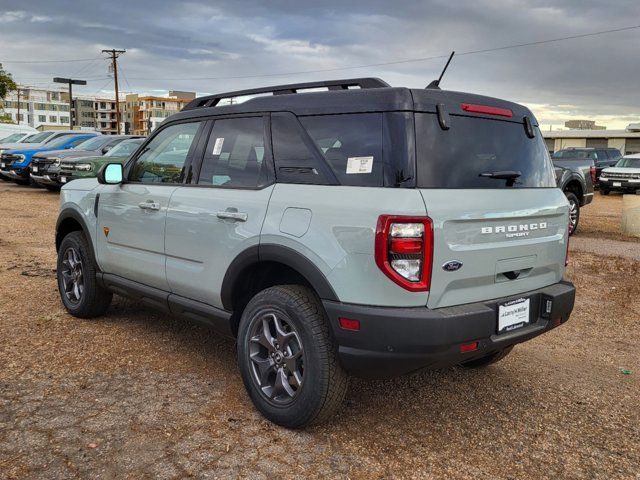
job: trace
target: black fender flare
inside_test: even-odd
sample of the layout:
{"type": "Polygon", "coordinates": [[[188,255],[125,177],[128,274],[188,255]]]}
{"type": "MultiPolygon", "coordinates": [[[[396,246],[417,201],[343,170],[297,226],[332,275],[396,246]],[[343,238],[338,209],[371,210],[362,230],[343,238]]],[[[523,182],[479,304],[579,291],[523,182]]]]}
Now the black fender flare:
{"type": "Polygon", "coordinates": [[[246,269],[258,263],[271,261],[283,264],[296,271],[306,279],[322,300],[339,301],[335,292],[326,277],[314,263],[302,254],[291,248],[276,244],[261,244],[246,249],[236,257],[228,267],[223,280],[221,290],[221,300],[225,310],[232,311],[232,295],[234,286],[236,282],[246,269]]]}
{"type": "Polygon", "coordinates": [[[82,215],[76,210],[72,208],[67,208],[61,211],[56,222],[55,235],[55,240],[56,252],[58,252],[60,244],[64,238],[60,236],[60,227],[64,221],[71,219],[77,222],[80,226],[83,233],[87,239],[87,242],[94,262],[97,266],[97,260],[95,254],[93,242],[93,238],[82,215]]]}

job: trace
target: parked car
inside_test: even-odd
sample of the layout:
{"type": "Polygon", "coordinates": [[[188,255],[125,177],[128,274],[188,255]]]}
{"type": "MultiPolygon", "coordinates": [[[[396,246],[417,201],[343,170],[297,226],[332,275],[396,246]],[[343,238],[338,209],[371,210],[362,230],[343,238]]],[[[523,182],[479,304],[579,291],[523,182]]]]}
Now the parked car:
{"type": "Polygon", "coordinates": [[[62,188],[56,236],[58,286],[65,309],[79,319],[103,315],[114,293],[128,295],[176,315],[206,323],[236,338],[241,377],[256,408],[270,420],[286,427],[300,427],[327,419],[341,405],[350,375],[380,377],[457,364],[479,368],[503,359],[515,345],[553,329],[568,320],[575,300],[575,286],[563,279],[568,245],[569,206],[564,194],[556,188],[551,163],[535,117],[526,107],[499,99],[437,89],[392,88],[380,79],[353,79],[253,89],[198,98],[162,123],[126,163],[105,163],[95,179],[74,180],[62,188]],[[222,106],[223,100],[252,95],[250,100],[222,106]]]}
{"type": "Polygon", "coordinates": [[[603,195],[607,195],[612,191],[619,191],[629,193],[638,193],[640,190],[640,154],[631,154],[620,159],[614,167],[606,168],[603,170],[600,179],[601,183],[600,190],[603,195]]]}
{"type": "Polygon", "coordinates": [[[568,149],[555,152],[552,158],[555,169],[557,186],[565,193],[570,206],[570,213],[569,234],[573,235],[578,228],[581,208],[592,202],[594,193],[594,186],[596,171],[594,160],[590,155],[575,149],[568,149]]]}
{"type": "Polygon", "coordinates": [[[25,139],[29,137],[34,135],[33,133],[25,132],[20,132],[16,133],[13,133],[0,139],[0,146],[5,143],[19,143],[23,141],[25,139]]]}
{"type": "Polygon", "coordinates": [[[0,140],[8,136],[13,134],[20,133],[29,134],[38,133],[38,130],[28,125],[20,124],[4,123],[0,123],[0,140]]]}
{"type": "Polygon", "coordinates": [[[64,184],[76,179],[85,178],[94,178],[102,165],[109,163],[125,163],[144,141],[144,138],[140,137],[123,141],[112,148],[103,156],[86,157],[67,159],[61,162],[58,177],[61,184],[64,184]]]}
{"type": "Polygon", "coordinates": [[[0,174],[1,174],[21,184],[27,184],[31,183],[29,167],[34,154],[41,152],[56,150],[72,149],[86,140],[96,136],[98,133],[84,133],[68,134],[60,136],[60,138],[32,148],[10,150],[4,151],[0,157],[0,174]]]}
{"type": "Polygon", "coordinates": [[[61,162],[90,156],[104,155],[121,142],[134,137],[123,135],[116,136],[106,135],[102,135],[88,139],[74,148],[49,151],[34,154],[30,167],[30,174],[32,183],[38,186],[42,186],[50,190],[59,190],[63,183],[60,178],[59,174],[61,162]]]}
{"type": "Polygon", "coordinates": [[[594,186],[597,187],[602,169],[615,165],[622,156],[620,150],[613,148],[589,148],[571,147],[554,153],[552,158],[561,160],[580,159],[588,158],[593,160],[595,168],[594,186]]]}

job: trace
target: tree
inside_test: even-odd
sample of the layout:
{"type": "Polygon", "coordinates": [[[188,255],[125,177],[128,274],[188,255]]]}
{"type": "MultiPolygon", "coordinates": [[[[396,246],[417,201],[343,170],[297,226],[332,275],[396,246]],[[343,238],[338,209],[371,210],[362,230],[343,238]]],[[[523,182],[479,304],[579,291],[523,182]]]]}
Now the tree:
{"type": "Polygon", "coordinates": [[[4,99],[8,93],[12,91],[17,89],[17,85],[13,79],[10,73],[6,72],[3,68],[0,62],[0,99],[4,99]]]}

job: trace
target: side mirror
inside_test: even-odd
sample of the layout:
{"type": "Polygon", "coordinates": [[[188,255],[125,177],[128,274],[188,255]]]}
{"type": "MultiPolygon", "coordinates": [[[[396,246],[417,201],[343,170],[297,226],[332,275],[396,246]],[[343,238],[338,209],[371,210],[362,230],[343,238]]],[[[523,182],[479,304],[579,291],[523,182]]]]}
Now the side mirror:
{"type": "Polygon", "coordinates": [[[102,149],[102,153],[105,154],[110,150],[111,150],[112,147],[110,146],[106,146],[102,149]]]}
{"type": "Polygon", "coordinates": [[[123,180],[123,166],[118,163],[109,163],[100,168],[97,174],[97,179],[100,184],[109,184],[113,185],[117,184],[121,184],[123,180]]]}
{"type": "Polygon", "coordinates": [[[72,145],[68,145],[63,148],[65,149],[72,149],[73,147],[72,145]]]}

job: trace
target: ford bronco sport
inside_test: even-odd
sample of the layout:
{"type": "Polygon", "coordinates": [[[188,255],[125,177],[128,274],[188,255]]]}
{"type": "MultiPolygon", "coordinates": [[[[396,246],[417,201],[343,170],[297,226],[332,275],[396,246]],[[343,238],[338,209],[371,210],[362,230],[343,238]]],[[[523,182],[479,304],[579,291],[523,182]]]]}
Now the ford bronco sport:
{"type": "Polygon", "coordinates": [[[568,245],[568,202],[555,184],[553,167],[533,114],[524,106],[492,98],[436,89],[393,88],[379,79],[352,79],[245,90],[198,98],[163,123],[138,149],[126,164],[108,163],[101,168],[96,179],[77,179],[63,187],[56,233],[58,286],[64,306],[74,317],[89,318],[105,314],[114,293],[130,296],[172,314],[206,323],[236,339],[239,367],[246,388],[257,409],[270,420],[286,427],[301,427],[327,418],[341,405],[349,374],[375,378],[452,365],[482,367],[502,359],[515,345],[551,330],[567,320],[574,305],[575,287],[563,279],[568,245]]]}

